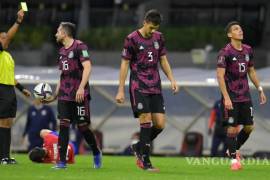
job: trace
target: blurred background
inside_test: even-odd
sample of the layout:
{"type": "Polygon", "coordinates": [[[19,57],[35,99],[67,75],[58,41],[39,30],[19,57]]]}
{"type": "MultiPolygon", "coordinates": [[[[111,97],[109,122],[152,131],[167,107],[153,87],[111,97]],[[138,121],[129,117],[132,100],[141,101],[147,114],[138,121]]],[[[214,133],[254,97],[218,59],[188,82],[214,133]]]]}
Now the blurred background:
{"type": "MultiPolygon", "coordinates": [[[[16,62],[16,77],[31,90],[39,82],[49,82],[54,88],[59,76],[58,68],[56,63],[58,48],[54,36],[59,23],[63,21],[74,22],[77,26],[77,38],[88,44],[93,64],[93,70],[90,82],[92,86],[91,90],[92,98],[91,106],[92,126],[96,129],[105,153],[112,153],[121,154],[130,143],[132,134],[138,131],[138,122],[133,117],[128,104],[122,108],[115,105],[113,99],[117,89],[118,70],[120,65],[122,47],[125,38],[128,34],[142,25],[144,14],[149,9],[156,8],[163,14],[164,20],[161,26],[160,30],[165,36],[169,59],[177,80],[182,87],[181,92],[174,97],[168,88],[168,83],[164,77],[164,93],[168,123],[165,130],[153,145],[154,154],[171,155],[182,155],[184,146],[189,146],[200,155],[210,155],[212,135],[208,133],[208,121],[213,104],[220,96],[215,77],[216,58],[218,52],[227,42],[224,28],[229,21],[236,20],[242,23],[244,31],[244,42],[251,45],[255,51],[255,66],[265,88],[266,95],[270,98],[269,88],[270,84],[270,2],[266,0],[203,0],[71,0],[26,0],[30,12],[26,13],[24,21],[11,44],[10,51],[16,62]],[[191,132],[198,133],[193,137],[184,141],[185,135],[191,132]]],[[[270,150],[268,137],[270,130],[270,122],[269,103],[265,106],[259,106],[257,91],[253,89],[252,94],[254,103],[256,128],[247,142],[243,147],[243,154],[250,155],[260,152],[267,154],[270,150]]],[[[27,142],[21,141],[27,118],[27,109],[32,102],[23,98],[18,94],[19,103],[17,116],[13,130],[12,150],[17,151],[27,151],[27,142]]],[[[7,30],[15,22],[19,4],[18,0],[1,0],[0,7],[0,19],[1,29],[7,30]]],[[[51,106],[56,114],[56,103],[51,106]]],[[[75,138],[74,134],[70,137],[75,138]]]]}

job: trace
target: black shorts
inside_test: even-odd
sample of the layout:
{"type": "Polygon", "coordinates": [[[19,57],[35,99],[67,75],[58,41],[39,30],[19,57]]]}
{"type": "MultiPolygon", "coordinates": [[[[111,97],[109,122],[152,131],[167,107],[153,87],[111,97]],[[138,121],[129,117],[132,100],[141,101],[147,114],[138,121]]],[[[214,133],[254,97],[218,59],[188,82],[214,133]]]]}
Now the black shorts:
{"type": "Polygon", "coordinates": [[[137,91],[134,91],[134,95],[133,93],[130,93],[130,99],[131,105],[133,112],[135,118],[138,118],[140,114],[145,113],[165,113],[165,109],[164,102],[162,94],[149,94],[141,93],[137,91]]]}
{"type": "Polygon", "coordinates": [[[85,99],[84,102],[80,103],[79,103],[72,101],[58,100],[58,107],[57,105],[58,113],[58,118],[61,119],[68,119],[72,122],[69,123],[83,124],[87,124],[89,125],[91,123],[90,118],[90,112],[89,99],[85,99]]]}
{"type": "Polygon", "coordinates": [[[223,111],[224,123],[225,126],[236,126],[240,124],[245,125],[252,125],[254,124],[253,119],[253,106],[251,101],[243,102],[233,102],[233,108],[232,110],[228,110],[224,108],[224,104],[222,100],[221,107],[223,111]]]}
{"type": "Polygon", "coordinates": [[[6,85],[0,84],[0,118],[14,118],[16,117],[17,105],[16,95],[15,93],[14,86],[12,85],[6,85]]]}

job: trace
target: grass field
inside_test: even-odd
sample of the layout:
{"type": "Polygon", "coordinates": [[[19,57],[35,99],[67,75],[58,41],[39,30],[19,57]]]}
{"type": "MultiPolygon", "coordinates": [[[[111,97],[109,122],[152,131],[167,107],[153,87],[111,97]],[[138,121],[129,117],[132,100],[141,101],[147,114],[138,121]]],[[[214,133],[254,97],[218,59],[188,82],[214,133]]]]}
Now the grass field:
{"type": "Polygon", "coordinates": [[[195,159],[191,158],[165,157],[153,157],[152,162],[155,166],[160,168],[160,173],[154,173],[148,172],[138,169],[135,165],[134,157],[112,156],[103,156],[103,168],[97,170],[92,168],[92,156],[77,156],[75,165],[69,165],[66,170],[56,170],[51,168],[53,164],[34,164],[27,159],[27,155],[18,154],[14,156],[20,164],[14,165],[0,165],[0,180],[10,180],[14,179],[27,180],[37,180],[42,179],[47,180],[51,179],[56,180],[72,179],[77,180],[91,180],[95,179],[100,180],[147,180],[151,179],[160,180],[194,180],[192,179],[201,180],[210,179],[214,180],[243,179],[247,180],[248,179],[256,180],[269,179],[270,161],[264,160],[256,160],[252,159],[244,161],[244,169],[236,172],[229,171],[229,163],[228,159],[208,158],[195,159]]]}

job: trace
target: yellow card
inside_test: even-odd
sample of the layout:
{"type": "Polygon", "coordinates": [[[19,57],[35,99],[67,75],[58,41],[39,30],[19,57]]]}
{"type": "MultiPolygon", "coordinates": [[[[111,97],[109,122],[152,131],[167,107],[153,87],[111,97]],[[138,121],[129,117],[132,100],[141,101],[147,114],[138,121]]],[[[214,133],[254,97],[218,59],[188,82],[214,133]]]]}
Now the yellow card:
{"type": "Polygon", "coordinates": [[[22,8],[24,12],[28,11],[27,5],[26,2],[21,2],[21,8],[22,8]]]}

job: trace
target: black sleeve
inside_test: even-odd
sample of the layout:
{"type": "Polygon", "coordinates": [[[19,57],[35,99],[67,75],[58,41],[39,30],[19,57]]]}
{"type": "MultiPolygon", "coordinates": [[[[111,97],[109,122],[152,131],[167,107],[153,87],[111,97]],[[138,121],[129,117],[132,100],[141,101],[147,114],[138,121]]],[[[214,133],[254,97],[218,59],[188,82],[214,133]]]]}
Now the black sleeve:
{"type": "Polygon", "coordinates": [[[2,43],[0,41],[0,51],[3,51],[2,43]]]}

